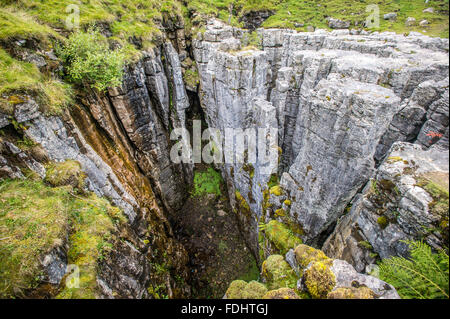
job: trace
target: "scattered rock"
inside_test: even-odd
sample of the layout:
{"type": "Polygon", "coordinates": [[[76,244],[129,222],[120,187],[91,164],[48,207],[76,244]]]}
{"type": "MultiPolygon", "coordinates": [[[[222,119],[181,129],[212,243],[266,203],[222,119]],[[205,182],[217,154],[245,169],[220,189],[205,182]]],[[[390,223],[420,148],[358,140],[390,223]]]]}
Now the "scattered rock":
{"type": "Polygon", "coordinates": [[[422,20],[419,24],[421,27],[425,27],[429,25],[429,24],[428,20],[424,19],[426,20],[422,20]]]}
{"type": "Polygon", "coordinates": [[[384,21],[385,20],[395,21],[397,18],[397,13],[392,12],[390,13],[384,14],[383,19],[384,17],[384,21]]]}
{"type": "Polygon", "coordinates": [[[264,22],[266,20],[275,13],[271,10],[252,10],[247,12],[240,18],[240,22],[244,22],[244,27],[245,29],[254,30],[260,27],[264,22]]]}
{"type": "Polygon", "coordinates": [[[416,19],[412,17],[408,17],[406,20],[405,25],[408,26],[412,26],[416,25],[416,19]]]}
{"type": "Polygon", "coordinates": [[[223,210],[218,210],[217,213],[220,217],[222,217],[226,215],[226,212],[223,210]]]}
{"type": "Polygon", "coordinates": [[[350,22],[341,20],[339,19],[332,18],[328,18],[328,26],[333,29],[348,29],[350,26],[350,22]]]}
{"type": "Polygon", "coordinates": [[[9,125],[9,119],[7,115],[2,113],[0,113],[0,129],[8,125],[9,125]]]}
{"type": "Polygon", "coordinates": [[[391,151],[379,168],[372,181],[368,183],[361,193],[356,196],[349,214],[343,217],[332,234],[324,244],[323,249],[328,255],[348,261],[360,272],[364,271],[366,267],[374,262],[373,256],[378,256],[383,259],[393,256],[408,256],[408,248],[403,240],[422,240],[438,251],[449,245],[448,230],[448,162],[449,154],[448,149],[443,149],[437,144],[427,150],[423,150],[420,145],[401,142],[396,142],[392,147],[391,151]]]}
{"type": "Polygon", "coordinates": [[[423,13],[434,13],[435,11],[433,7],[430,7],[425,9],[424,8],[423,13]]]}
{"type": "Polygon", "coordinates": [[[15,107],[14,116],[15,114],[15,119],[20,123],[32,120],[40,116],[39,107],[39,105],[32,99],[28,99],[26,102],[18,104],[15,107]]]}

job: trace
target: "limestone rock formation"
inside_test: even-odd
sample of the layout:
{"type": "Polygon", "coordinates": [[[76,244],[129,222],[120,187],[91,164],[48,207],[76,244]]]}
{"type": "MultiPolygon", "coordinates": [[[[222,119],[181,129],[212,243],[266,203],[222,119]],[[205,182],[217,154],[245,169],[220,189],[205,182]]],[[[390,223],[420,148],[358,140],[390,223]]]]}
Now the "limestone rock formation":
{"type": "Polygon", "coordinates": [[[271,194],[268,202],[264,198],[270,176],[258,173],[258,164],[249,172],[239,166],[226,168],[224,174],[231,188],[235,190],[252,189],[249,193],[239,193],[253,214],[246,214],[248,233],[256,232],[256,223],[263,215],[266,220],[277,218],[275,212],[280,209],[302,229],[302,239],[309,243],[319,243],[342,214],[346,206],[365,184],[376,170],[377,162],[382,160],[394,141],[417,141],[427,148],[437,142],[445,144],[448,128],[448,40],[428,37],[412,32],[407,36],[388,33],[359,34],[345,30],[326,31],[317,29],[314,33],[300,33],[290,30],[268,29],[258,31],[261,40],[258,47],[239,47],[244,31],[212,20],[194,42],[194,51],[201,81],[200,96],[208,124],[223,131],[225,127],[246,128],[259,125],[277,128],[281,156],[278,171],[280,191],[277,195],[271,194]],[[258,107],[270,113],[255,113],[254,107],[258,107]],[[288,208],[284,201],[291,203],[288,208]],[[431,139],[430,134],[437,134],[431,139]]]}
{"type": "Polygon", "coordinates": [[[324,244],[324,251],[328,254],[337,258],[343,259],[354,265],[357,270],[361,272],[365,270],[366,266],[375,262],[376,257],[387,258],[391,256],[408,256],[407,246],[402,240],[417,240],[422,239],[432,247],[436,249],[441,249],[448,246],[448,164],[449,156],[448,149],[435,145],[427,150],[423,150],[420,145],[398,142],[393,145],[388,156],[370,182],[365,187],[363,191],[355,197],[350,212],[341,219],[333,233],[324,244]]]}

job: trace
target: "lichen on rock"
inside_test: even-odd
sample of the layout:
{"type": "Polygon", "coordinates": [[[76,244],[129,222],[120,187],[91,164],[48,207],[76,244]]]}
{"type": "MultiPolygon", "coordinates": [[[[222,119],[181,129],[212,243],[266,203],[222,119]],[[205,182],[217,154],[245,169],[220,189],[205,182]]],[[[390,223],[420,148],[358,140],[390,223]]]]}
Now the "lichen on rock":
{"type": "Polygon", "coordinates": [[[331,260],[327,259],[329,260],[316,261],[311,264],[304,272],[303,279],[305,285],[308,291],[312,297],[318,299],[322,299],[326,298],[329,292],[335,287],[336,283],[336,278],[334,274],[330,268],[331,264],[331,260]]]}
{"type": "Polygon", "coordinates": [[[278,249],[279,253],[284,255],[289,249],[293,248],[302,243],[301,239],[294,235],[294,233],[284,224],[276,220],[272,220],[266,224],[264,228],[264,232],[270,242],[274,244],[274,246],[278,249]]]}
{"type": "Polygon", "coordinates": [[[269,291],[261,298],[263,299],[301,299],[295,292],[293,289],[287,288],[280,288],[278,289],[269,291]]]}
{"type": "Polygon", "coordinates": [[[248,283],[242,280],[236,280],[232,282],[227,290],[225,295],[227,299],[260,299],[267,293],[267,289],[263,284],[256,281],[252,281],[248,283]]]}
{"type": "Polygon", "coordinates": [[[357,287],[359,288],[351,287],[348,287],[344,288],[339,288],[335,289],[329,293],[328,292],[327,299],[374,299],[376,295],[370,288],[366,287],[357,287]]]}
{"type": "Polygon", "coordinates": [[[284,257],[280,255],[271,255],[263,262],[262,267],[262,275],[266,282],[268,289],[273,290],[280,288],[295,288],[296,286],[297,278],[294,271],[284,259],[284,257]]]}
{"type": "Polygon", "coordinates": [[[317,262],[326,261],[330,259],[325,255],[323,251],[314,248],[306,245],[298,245],[295,249],[295,253],[296,259],[298,263],[302,268],[306,268],[310,263],[315,262],[317,262]]]}

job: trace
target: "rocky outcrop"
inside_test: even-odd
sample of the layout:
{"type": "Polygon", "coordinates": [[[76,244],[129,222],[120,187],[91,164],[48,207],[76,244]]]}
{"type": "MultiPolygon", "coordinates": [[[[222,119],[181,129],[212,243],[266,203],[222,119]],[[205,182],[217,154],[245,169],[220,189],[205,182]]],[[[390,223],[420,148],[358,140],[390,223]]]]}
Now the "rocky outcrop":
{"type": "Polygon", "coordinates": [[[271,255],[264,261],[262,271],[262,283],[254,282],[247,283],[239,279],[231,283],[224,298],[240,298],[257,299],[262,297],[266,299],[278,299],[282,298],[293,299],[309,298],[320,299],[396,299],[400,298],[394,287],[375,277],[358,273],[350,264],[343,260],[329,258],[321,251],[305,245],[299,245],[289,251],[285,258],[280,255],[271,255]]]}
{"type": "MultiPolygon", "coordinates": [[[[0,163],[1,177],[24,178],[24,167],[45,178],[46,172],[44,166],[48,161],[61,162],[68,160],[78,162],[85,175],[86,191],[94,192],[98,197],[108,198],[111,203],[121,209],[129,222],[115,232],[120,240],[114,241],[114,248],[103,261],[97,276],[96,296],[107,298],[152,298],[164,292],[171,298],[189,295],[189,286],[180,286],[174,279],[174,273],[180,278],[186,278],[187,254],[181,244],[176,241],[166,216],[179,208],[187,195],[186,191],[192,180],[192,167],[172,164],[169,155],[170,145],[169,130],[174,127],[183,127],[185,123],[185,111],[189,104],[183,82],[178,54],[169,42],[161,48],[144,54],[141,60],[127,68],[122,86],[111,90],[105,95],[89,91],[78,97],[79,103],[59,116],[43,115],[33,97],[22,97],[21,102],[14,106],[14,116],[2,115],[2,126],[16,134],[22,134],[26,139],[39,146],[41,154],[20,150],[10,141],[2,141],[0,163]],[[168,270],[163,273],[153,265],[161,265],[168,270]]],[[[51,278],[61,277],[50,260],[45,263],[51,278]]]]}
{"type": "Polygon", "coordinates": [[[437,144],[425,151],[419,145],[401,142],[397,142],[393,146],[388,156],[379,168],[377,172],[361,193],[356,196],[348,214],[342,217],[333,233],[326,241],[323,248],[326,253],[349,262],[359,271],[363,271],[379,257],[384,258],[392,256],[408,256],[407,246],[404,240],[423,240],[435,249],[441,249],[448,246],[448,163],[449,157],[448,148],[444,149],[437,144]]]}
{"type": "Polygon", "coordinates": [[[250,10],[250,11],[243,13],[241,18],[239,19],[243,24],[245,29],[252,30],[254,30],[260,27],[264,22],[266,20],[275,13],[273,10],[250,10]]]}
{"type": "Polygon", "coordinates": [[[342,214],[346,206],[365,184],[376,170],[377,161],[381,161],[392,144],[398,140],[417,141],[427,148],[437,142],[444,143],[448,122],[448,107],[445,101],[448,89],[448,40],[428,37],[412,32],[407,36],[386,32],[369,34],[357,31],[337,30],[330,32],[317,30],[313,33],[298,33],[291,30],[258,29],[261,42],[252,47],[241,46],[244,31],[212,21],[194,43],[194,51],[199,70],[201,83],[200,96],[209,126],[217,128],[232,127],[247,128],[255,124],[278,127],[278,140],[281,156],[278,170],[280,190],[265,200],[264,196],[269,176],[256,173],[260,167],[254,165],[254,175],[238,169],[224,171],[226,179],[234,190],[252,189],[251,194],[241,194],[252,213],[250,227],[254,232],[256,221],[264,216],[266,220],[276,218],[276,211],[282,209],[302,230],[302,239],[309,243],[319,243],[342,214]],[[264,121],[253,111],[255,107],[270,111],[269,121],[264,121]],[[434,129],[438,137],[432,140],[424,138],[434,129]]]}

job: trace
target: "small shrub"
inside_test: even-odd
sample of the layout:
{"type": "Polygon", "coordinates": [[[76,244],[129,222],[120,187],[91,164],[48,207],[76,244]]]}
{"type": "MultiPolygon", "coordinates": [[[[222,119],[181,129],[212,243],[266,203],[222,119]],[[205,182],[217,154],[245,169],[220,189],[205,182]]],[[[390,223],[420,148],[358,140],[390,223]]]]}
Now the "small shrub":
{"type": "Polygon", "coordinates": [[[126,56],[125,49],[111,50],[105,37],[95,30],[90,30],[87,32],[80,32],[72,34],[67,40],[64,46],[58,48],[57,52],[64,61],[69,79],[74,82],[86,84],[100,91],[104,91],[109,87],[115,87],[121,85],[126,56]]]}

